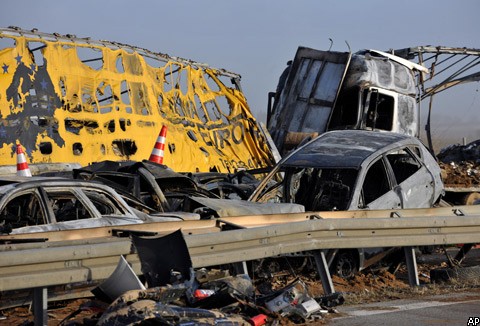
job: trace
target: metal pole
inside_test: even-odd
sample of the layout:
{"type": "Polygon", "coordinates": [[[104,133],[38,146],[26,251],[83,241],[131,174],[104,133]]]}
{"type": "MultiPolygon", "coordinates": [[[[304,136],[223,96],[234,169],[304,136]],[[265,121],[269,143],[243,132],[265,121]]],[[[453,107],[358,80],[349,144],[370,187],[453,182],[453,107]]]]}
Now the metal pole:
{"type": "Polygon", "coordinates": [[[326,259],[324,251],[320,250],[315,250],[314,249],[313,254],[318,272],[320,277],[325,294],[326,295],[331,294],[335,292],[333,284],[326,259]]]}
{"type": "Polygon", "coordinates": [[[427,119],[427,123],[425,127],[426,133],[429,149],[432,155],[435,156],[434,151],[434,149],[431,134],[431,114],[433,102],[433,94],[430,98],[429,106],[429,110],[427,119]]]}
{"type": "Polygon", "coordinates": [[[405,257],[406,257],[406,261],[408,272],[408,277],[410,286],[419,286],[418,270],[416,261],[415,248],[413,247],[404,247],[405,257]]]}
{"type": "Polygon", "coordinates": [[[33,303],[34,325],[37,326],[48,326],[48,305],[47,288],[45,287],[33,288],[33,303]]]}

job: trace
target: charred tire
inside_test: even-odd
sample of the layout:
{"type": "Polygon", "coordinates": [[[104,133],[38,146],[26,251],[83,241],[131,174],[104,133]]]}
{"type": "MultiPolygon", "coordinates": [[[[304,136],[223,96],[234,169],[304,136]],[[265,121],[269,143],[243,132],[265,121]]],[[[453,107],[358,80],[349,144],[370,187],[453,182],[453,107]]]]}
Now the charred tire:
{"type": "Polygon", "coordinates": [[[338,275],[340,277],[346,279],[352,279],[359,270],[359,266],[358,259],[355,254],[351,251],[339,251],[335,257],[330,268],[332,274],[338,275]]]}
{"type": "Polygon", "coordinates": [[[472,192],[464,196],[463,200],[463,204],[468,205],[474,205],[479,203],[480,199],[480,194],[476,192],[472,192]]]}

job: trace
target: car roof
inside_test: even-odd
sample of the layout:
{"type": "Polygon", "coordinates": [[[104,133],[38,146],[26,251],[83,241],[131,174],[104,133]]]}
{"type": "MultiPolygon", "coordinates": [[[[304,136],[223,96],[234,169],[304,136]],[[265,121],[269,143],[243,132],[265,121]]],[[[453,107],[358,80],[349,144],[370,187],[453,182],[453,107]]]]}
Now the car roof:
{"type": "Polygon", "coordinates": [[[0,193],[2,194],[7,193],[9,189],[21,187],[25,188],[43,186],[85,186],[101,188],[110,188],[102,184],[90,181],[82,180],[77,180],[65,178],[57,177],[50,177],[34,176],[30,177],[14,176],[0,176],[0,193]]]}
{"type": "Polygon", "coordinates": [[[22,176],[11,175],[5,176],[7,175],[4,175],[0,176],[0,186],[4,186],[4,185],[21,183],[37,181],[54,180],[68,180],[57,177],[53,178],[52,177],[34,176],[30,177],[22,176]]]}
{"type": "Polygon", "coordinates": [[[367,158],[384,148],[391,147],[390,145],[410,140],[415,144],[418,143],[414,137],[391,132],[368,131],[362,130],[340,130],[336,131],[331,131],[323,134],[296,150],[286,157],[281,165],[286,166],[311,167],[336,168],[354,168],[358,169],[367,158]]]}

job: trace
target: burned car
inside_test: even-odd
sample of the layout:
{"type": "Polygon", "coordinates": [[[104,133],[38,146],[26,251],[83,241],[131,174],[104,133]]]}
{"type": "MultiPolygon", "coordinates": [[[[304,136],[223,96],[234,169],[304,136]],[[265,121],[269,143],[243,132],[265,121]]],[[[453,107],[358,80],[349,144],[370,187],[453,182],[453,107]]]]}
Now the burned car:
{"type": "MultiPolygon", "coordinates": [[[[440,199],[443,193],[443,185],[440,175],[440,168],[430,153],[417,138],[396,133],[358,130],[341,130],[327,132],[312,140],[283,158],[262,182],[249,199],[256,202],[273,202],[296,203],[304,205],[306,211],[425,208],[434,206],[440,199]]],[[[330,253],[329,262],[335,271],[342,273],[350,273],[342,269],[360,270],[369,265],[370,258],[378,258],[377,251],[386,252],[379,247],[378,250],[367,249],[358,251],[344,251],[335,255],[330,253]]]]}
{"type": "Polygon", "coordinates": [[[91,180],[105,184],[115,189],[132,206],[136,205],[130,201],[139,201],[145,205],[160,212],[179,212],[199,214],[201,219],[207,219],[226,216],[305,212],[303,206],[299,204],[285,203],[258,203],[245,201],[253,191],[252,187],[259,182],[243,170],[235,174],[209,173],[192,173],[184,174],[176,172],[164,165],[145,160],[141,162],[129,161],[121,162],[105,161],[96,163],[80,169],[73,169],[73,177],[77,179],[91,180]]]}
{"type": "Polygon", "coordinates": [[[101,184],[85,181],[46,177],[1,177],[0,182],[0,233],[11,234],[64,230],[116,225],[135,224],[149,222],[172,221],[180,221],[184,219],[199,219],[199,215],[191,214],[149,214],[131,207],[111,188],[101,184]]]}

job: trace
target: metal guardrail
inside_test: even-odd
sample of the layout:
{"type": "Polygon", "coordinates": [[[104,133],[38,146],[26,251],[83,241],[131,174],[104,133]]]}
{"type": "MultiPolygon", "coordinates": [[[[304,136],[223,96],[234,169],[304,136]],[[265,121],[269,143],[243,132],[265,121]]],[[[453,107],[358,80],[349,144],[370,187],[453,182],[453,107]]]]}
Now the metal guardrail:
{"type": "MultiPolygon", "coordinates": [[[[409,217],[399,217],[391,211],[383,211],[388,217],[334,218],[322,218],[323,213],[308,214],[294,214],[299,220],[290,223],[287,215],[279,215],[258,217],[253,222],[251,217],[228,218],[217,220],[217,227],[236,225],[239,229],[209,233],[184,235],[194,267],[204,267],[245,261],[304,251],[335,248],[395,247],[425,245],[442,245],[462,243],[480,243],[480,207],[469,208],[443,208],[427,210],[417,210],[423,215],[415,215],[415,210],[410,210],[409,217]]],[[[116,266],[120,255],[124,255],[136,273],[140,274],[140,263],[129,238],[106,237],[102,238],[50,242],[16,243],[0,245],[0,291],[26,289],[81,282],[90,282],[105,279],[112,273],[116,266]]]]}

